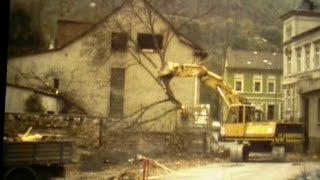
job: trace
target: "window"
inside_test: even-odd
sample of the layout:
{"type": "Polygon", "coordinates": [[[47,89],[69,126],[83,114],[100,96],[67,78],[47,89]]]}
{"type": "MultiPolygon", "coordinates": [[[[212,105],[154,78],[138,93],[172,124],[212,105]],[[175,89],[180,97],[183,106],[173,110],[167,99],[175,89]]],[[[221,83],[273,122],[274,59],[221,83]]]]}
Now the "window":
{"type": "Polygon", "coordinates": [[[110,107],[109,116],[113,118],[121,118],[123,115],[124,99],[124,95],[125,75],[125,69],[119,68],[112,68],[111,71],[111,75],[110,94],[110,107]]]}
{"type": "Polygon", "coordinates": [[[242,91],[242,81],[236,81],[236,90],[238,91],[242,91]]]}
{"type": "Polygon", "coordinates": [[[244,91],[243,90],[244,76],[240,74],[236,74],[235,76],[234,87],[235,85],[235,90],[240,92],[244,91]]]}
{"type": "Polygon", "coordinates": [[[318,110],[317,113],[318,111],[317,125],[320,126],[320,97],[318,100],[318,110]]]}
{"type": "Polygon", "coordinates": [[[305,46],[305,60],[306,66],[305,66],[307,71],[308,70],[310,69],[310,44],[309,46],[305,46]]]}
{"type": "Polygon", "coordinates": [[[287,89],[286,93],[287,91],[287,108],[291,110],[292,102],[291,98],[292,100],[291,89],[287,89]]]}
{"type": "Polygon", "coordinates": [[[315,43],[314,47],[315,47],[314,53],[315,51],[314,58],[314,62],[315,68],[316,68],[320,67],[320,42],[316,42],[318,43],[315,43]]]}
{"type": "Polygon", "coordinates": [[[243,121],[243,112],[244,108],[245,107],[241,106],[240,105],[239,110],[238,123],[242,123],[243,121]]]}
{"type": "Polygon", "coordinates": [[[297,49],[297,72],[301,72],[301,49],[297,49]]]}
{"type": "Polygon", "coordinates": [[[253,82],[254,84],[253,83],[254,87],[253,88],[253,92],[258,92],[258,93],[262,92],[262,76],[258,75],[255,75],[254,78],[253,82]]]}
{"type": "Polygon", "coordinates": [[[267,92],[270,93],[275,93],[275,86],[276,78],[273,76],[269,76],[267,80],[267,92]]]}
{"type": "Polygon", "coordinates": [[[236,106],[232,107],[231,107],[228,114],[226,121],[226,123],[236,123],[238,122],[238,118],[239,114],[238,115],[239,111],[239,107],[234,107],[236,106]]]}
{"type": "Polygon", "coordinates": [[[120,33],[112,32],[112,34],[111,41],[112,39],[111,45],[111,49],[114,51],[126,51],[127,49],[127,47],[128,37],[126,33],[120,33]]]}
{"type": "Polygon", "coordinates": [[[245,122],[253,122],[255,119],[255,107],[245,107],[245,122]]]}
{"type": "Polygon", "coordinates": [[[287,55],[287,74],[291,74],[291,54],[289,55],[287,55]]]}
{"type": "Polygon", "coordinates": [[[151,34],[139,33],[137,39],[138,45],[140,49],[158,49],[156,48],[162,49],[163,40],[163,36],[158,34],[154,35],[151,34]]]}
{"type": "Polygon", "coordinates": [[[283,103],[280,103],[280,110],[279,108],[280,114],[280,119],[283,119],[284,116],[283,111],[283,103]]]}
{"type": "Polygon", "coordinates": [[[274,118],[275,105],[268,105],[267,108],[267,120],[273,120],[274,118]]]}
{"type": "Polygon", "coordinates": [[[55,114],[55,112],[53,111],[46,111],[46,114],[55,114]]]}
{"type": "Polygon", "coordinates": [[[55,78],[53,80],[53,84],[55,89],[59,89],[59,79],[55,78]]]}
{"type": "Polygon", "coordinates": [[[292,24],[287,24],[286,28],[285,29],[286,36],[286,40],[289,40],[292,36],[292,24]]]}

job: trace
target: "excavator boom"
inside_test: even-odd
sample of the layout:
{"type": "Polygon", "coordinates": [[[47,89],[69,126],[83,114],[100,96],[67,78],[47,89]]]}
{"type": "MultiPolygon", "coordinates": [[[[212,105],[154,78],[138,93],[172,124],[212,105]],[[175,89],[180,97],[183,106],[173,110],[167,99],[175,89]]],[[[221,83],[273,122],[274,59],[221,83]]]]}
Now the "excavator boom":
{"type": "Polygon", "coordinates": [[[160,73],[159,78],[163,80],[163,79],[177,77],[198,77],[201,82],[212,88],[217,90],[221,96],[228,107],[232,105],[238,104],[242,104],[239,97],[238,93],[225,83],[220,76],[214,73],[207,70],[204,66],[191,64],[184,64],[182,65],[177,63],[169,62],[168,61],[167,67],[161,72],[160,73]]]}

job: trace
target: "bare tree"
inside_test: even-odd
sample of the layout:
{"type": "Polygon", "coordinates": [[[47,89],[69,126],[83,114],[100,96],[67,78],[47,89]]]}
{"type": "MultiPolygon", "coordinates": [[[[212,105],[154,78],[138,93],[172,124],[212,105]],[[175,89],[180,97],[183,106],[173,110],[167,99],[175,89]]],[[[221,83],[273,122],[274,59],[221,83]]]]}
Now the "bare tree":
{"type": "Polygon", "coordinates": [[[149,1],[147,1],[146,7],[142,6],[137,6],[133,4],[133,1],[129,1],[127,10],[128,16],[125,21],[119,16],[115,15],[112,21],[113,27],[108,24],[103,24],[103,27],[94,32],[93,38],[87,40],[82,53],[91,56],[91,66],[97,71],[100,66],[105,63],[111,58],[112,54],[110,46],[107,45],[112,39],[112,32],[116,31],[127,35],[128,43],[127,52],[129,52],[135,63],[142,67],[148,74],[164,91],[167,98],[150,104],[141,108],[141,109],[123,118],[124,121],[130,119],[130,122],[126,128],[133,128],[149,122],[154,121],[168,114],[181,108],[182,104],[176,97],[171,89],[170,82],[170,78],[160,81],[158,77],[158,73],[166,70],[168,61],[167,56],[168,48],[176,32],[192,21],[209,13],[213,9],[210,7],[202,12],[198,12],[192,16],[179,21],[174,28],[171,24],[160,28],[156,27],[159,22],[167,21],[172,23],[176,17],[171,15],[166,15],[166,16],[159,14],[159,8],[165,9],[169,7],[172,8],[172,4],[168,2],[158,5],[156,10],[151,6],[149,1]],[[154,49],[152,54],[148,53],[142,49],[135,38],[132,33],[138,24],[142,26],[145,33],[151,34],[152,40],[152,45],[154,49]],[[144,120],[143,122],[139,122],[139,119],[150,109],[164,103],[171,103],[175,105],[173,108],[168,110],[156,117],[144,120]],[[162,39],[158,38],[161,34],[162,39]]]}
{"type": "MultiPolygon", "coordinates": [[[[189,18],[184,19],[178,26],[174,27],[172,25],[157,27],[160,23],[166,23],[174,16],[166,16],[166,18],[162,15],[147,2],[146,7],[133,4],[135,1],[126,1],[127,7],[124,13],[128,15],[126,19],[119,19],[122,17],[115,13],[111,18],[107,19],[112,23],[104,23],[100,24],[101,27],[95,29],[90,36],[83,44],[82,54],[90,57],[91,59],[87,61],[92,70],[92,73],[99,73],[104,70],[99,68],[111,59],[113,55],[111,51],[110,44],[113,32],[119,32],[127,35],[127,51],[134,61],[126,66],[138,65],[153,79],[156,84],[164,90],[166,98],[143,106],[138,110],[122,118],[121,123],[126,123],[125,128],[136,128],[143,124],[147,124],[180,109],[182,104],[175,96],[171,90],[170,81],[160,81],[158,77],[159,73],[167,68],[167,54],[169,46],[177,31],[192,20],[202,16],[209,12],[210,8],[207,11],[196,14],[189,18]],[[146,53],[133,35],[137,24],[143,29],[143,32],[150,34],[152,42],[148,44],[153,47],[153,53],[146,53]],[[149,110],[165,103],[173,104],[172,108],[164,110],[164,112],[148,119],[140,120],[149,110]]],[[[49,90],[53,90],[52,85],[47,83],[47,79],[68,77],[68,79],[64,79],[64,84],[63,88],[59,89],[59,93],[77,104],[76,92],[78,85],[86,83],[78,80],[75,76],[79,70],[78,66],[67,72],[62,72],[53,67],[51,70],[44,74],[38,74],[31,70],[28,72],[21,72],[21,76],[34,82],[38,85],[49,90]]],[[[87,96],[97,96],[93,88],[92,93],[87,96]]],[[[97,83],[97,86],[104,86],[108,83],[105,82],[101,84],[97,83]]],[[[161,8],[166,8],[170,2],[169,2],[161,8]]],[[[120,123],[118,120],[115,124],[120,123]]]]}

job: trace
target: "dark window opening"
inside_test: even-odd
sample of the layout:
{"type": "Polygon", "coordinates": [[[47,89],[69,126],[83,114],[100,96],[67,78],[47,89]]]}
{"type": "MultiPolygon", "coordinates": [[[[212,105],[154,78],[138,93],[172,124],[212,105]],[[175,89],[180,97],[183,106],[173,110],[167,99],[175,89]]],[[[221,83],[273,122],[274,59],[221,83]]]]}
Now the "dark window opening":
{"type": "Polygon", "coordinates": [[[274,114],[275,106],[273,105],[268,105],[268,107],[267,112],[268,110],[267,115],[267,119],[270,120],[274,119],[274,114]]]}
{"type": "Polygon", "coordinates": [[[242,82],[240,81],[236,81],[236,91],[242,91],[242,82]]]}
{"type": "Polygon", "coordinates": [[[255,118],[255,111],[254,107],[245,107],[245,120],[244,118],[245,122],[253,122],[255,118]]]}
{"type": "Polygon", "coordinates": [[[55,78],[53,81],[54,87],[55,89],[59,89],[59,79],[55,78]]]}
{"type": "Polygon", "coordinates": [[[110,99],[110,103],[109,116],[113,118],[119,118],[123,117],[124,101],[124,95],[125,75],[125,69],[119,68],[112,68],[111,71],[110,99]]]}
{"type": "Polygon", "coordinates": [[[317,121],[317,125],[320,126],[320,97],[318,100],[318,114],[317,121]]]}
{"type": "Polygon", "coordinates": [[[268,85],[268,92],[272,93],[273,91],[274,93],[274,83],[273,82],[269,82],[268,85]]]}
{"type": "Polygon", "coordinates": [[[242,123],[243,121],[243,113],[244,109],[243,106],[240,106],[239,111],[239,116],[238,123],[242,123]]]}
{"type": "Polygon", "coordinates": [[[163,40],[163,36],[158,34],[154,35],[150,34],[139,33],[137,39],[139,48],[142,49],[158,49],[156,48],[162,49],[163,40]]]}
{"type": "Polygon", "coordinates": [[[47,114],[54,114],[56,112],[52,111],[46,111],[47,114]]]}
{"type": "Polygon", "coordinates": [[[239,107],[231,107],[228,114],[226,121],[226,123],[237,123],[239,114],[239,107]]]}
{"type": "Polygon", "coordinates": [[[255,92],[260,92],[261,90],[261,83],[259,82],[255,82],[255,87],[254,85],[255,89],[254,87],[255,92]]]}
{"type": "Polygon", "coordinates": [[[111,49],[114,51],[126,51],[127,49],[128,35],[125,33],[117,33],[113,32],[112,35],[111,49]]]}

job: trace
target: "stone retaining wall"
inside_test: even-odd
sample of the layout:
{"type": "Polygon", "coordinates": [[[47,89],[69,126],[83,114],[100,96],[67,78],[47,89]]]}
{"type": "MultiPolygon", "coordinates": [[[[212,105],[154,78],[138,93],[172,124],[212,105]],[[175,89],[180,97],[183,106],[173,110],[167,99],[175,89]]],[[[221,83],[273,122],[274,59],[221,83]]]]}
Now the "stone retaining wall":
{"type": "Polygon", "coordinates": [[[206,140],[207,134],[202,132],[174,132],[170,133],[150,132],[109,132],[104,135],[103,148],[107,149],[111,152],[124,152],[129,154],[133,153],[138,154],[152,154],[150,155],[159,154],[171,154],[188,153],[192,154],[197,153],[203,153],[207,152],[208,148],[206,140]]]}
{"type": "Polygon", "coordinates": [[[172,154],[185,153],[202,153],[207,152],[208,149],[207,134],[203,132],[180,131],[168,132],[148,132],[126,131],[110,131],[102,125],[106,120],[100,117],[54,115],[22,114],[7,113],[5,116],[5,121],[4,132],[8,135],[13,135],[25,133],[29,127],[33,126],[32,133],[38,133],[61,134],[73,138],[76,146],[86,148],[102,148],[107,152],[111,152],[131,154],[164,154],[168,153],[172,154]]]}
{"type": "Polygon", "coordinates": [[[65,136],[69,138],[73,138],[77,146],[86,147],[98,147],[100,144],[100,124],[102,119],[98,117],[73,116],[59,115],[33,114],[21,113],[5,113],[4,131],[5,135],[14,136],[18,134],[22,134],[26,132],[29,127],[33,127],[31,133],[48,134],[52,134],[65,136]]]}

